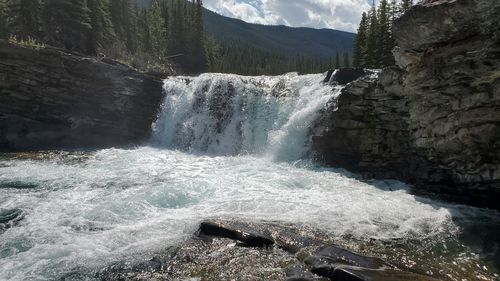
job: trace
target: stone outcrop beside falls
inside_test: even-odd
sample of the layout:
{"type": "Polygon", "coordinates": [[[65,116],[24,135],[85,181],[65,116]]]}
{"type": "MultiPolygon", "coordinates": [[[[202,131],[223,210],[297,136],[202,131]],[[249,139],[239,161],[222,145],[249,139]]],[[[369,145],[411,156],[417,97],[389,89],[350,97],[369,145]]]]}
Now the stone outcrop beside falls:
{"type": "Polygon", "coordinates": [[[438,1],[426,1],[414,7],[396,22],[394,29],[395,38],[398,46],[394,52],[398,66],[385,69],[376,77],[364,77],[348,85],[324,121],[322,132],[313,138],[314,150],[317,158],[333,166],[343,167],[363,173],[370,177],[401,179],[414,184],[416,192],[439,194],[447,198],[475,205],[499,208],[500,190],[500,38],[500,2],[493,0],[470,1],[464,0],[442,0],[438,1]]]}
{"type": "Polygon", "coordinates": [[[137,71],[129,67],[110,60],[100,60],[84,57],[48,47],[38,50],[15,45],[0,40],[0,150],[23,150],[77,148],[94,148],[138,144],[149,138],[152,123],[155,119],[163,98],[162,89],[162,82],[160,78],[137,71]]]}
{"type": "MultiPolygon", "coordinates": [[[[245,280],[324,281],[328,280],[345,281],[366,281],[371,280],[398,281],[403,280],[426,281],[437,281],[445,271],[435,268],[410,267],[402,262],[392,263],[373,256],[357,253],[345,248],[332,244],[328,237],[316,230],[304,227],[286,226],[269,222],[250,222],[231,219],[214,219],[200,223],[198,233],[176,247],[170,248],[158,253],[152,258],[140,262],[132,263],[119,262],[101,270],[96,274],[97,280],[245,280]]],[[[79,280],[87,278],[76,273],[71,276],[67,276],[69,280],[79,280]]]]}

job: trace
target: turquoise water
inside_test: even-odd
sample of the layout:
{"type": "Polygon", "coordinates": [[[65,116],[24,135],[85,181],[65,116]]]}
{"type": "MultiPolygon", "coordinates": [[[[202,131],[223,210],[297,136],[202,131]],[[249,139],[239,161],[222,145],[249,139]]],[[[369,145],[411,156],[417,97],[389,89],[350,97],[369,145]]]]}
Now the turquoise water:
{"type": "Polygon", "coordinates": [[[500,217],[497,212],[443,203],[411,195],[406,184],[394,181],[363,181],[346,171],[325,169],[308,161],[310,142],[317,120],[328,103],[333,111],[340,88],[322,84],[322,75],[299,76],[295,74],[273,77],[248,77],[218,74],[205,74],[198,77],[172,77],[165,81],[166,98],[157,122],[153,125],[154,135],[149,145],[132,149],[111,149],[87,152],[48,152],[0,155],[0,210],[21,210],[24,217],[16,223],[0,227],[0,280],[54,280],[76,271],[92,277],[93,273],[116,261],[148,258],[156,251],[175,245],[192,235],[201,220],[213,217],[239,217],[245,219],[266,220],[310,226],[328,234],[334,242],[357,251],[381,257],[393,263],[452,280],[498,280],[500,244],[500,217]]]}
{"type": "Polygon", "coordinates": [[[390,181],[363,182],[344,172],[313,167],[305,161],[292,164],[274,162],[267,159],[250,156],[213,156],[190,154],[183,152],[144,147],[131,150],[111,149],[88,153],[51,153],[5,156],[0,162],[0,209],[20,208],[25,212],[25,218],[0,236],[0,280],[51,280],[82,266],[90,271],[96,270],[113,261],[133,257],[138,258],[156,250],[174,245],[192,234],[200,221],[206,218],[224,216],[271,220],[308,225],[329,233],[333,238],[346,245],[364,243],[371,244],[375,253],[386,254],[395,245],[403,245],[405,251],[389,254],[399,259],[401,254],[410,260],[420,260],[421,249],[434,249],[443,253],[424,252],[428,260],[434,259],[439,263],[437,267],[457,271],[454,276],[461,276],[460,268],[467,268],[468,272],[493,277],[492,259],[482,245],[464,244],[464,237],[473,237],[472,241],[490,243],[489,251],[498,249],[498,239],[492,231],[499,226],[498,216],[495,212],[460,206],[447,205],[410,195],[402,183],[390,181]],[[446,242],[448,249],[441,248],[446,242]]]}

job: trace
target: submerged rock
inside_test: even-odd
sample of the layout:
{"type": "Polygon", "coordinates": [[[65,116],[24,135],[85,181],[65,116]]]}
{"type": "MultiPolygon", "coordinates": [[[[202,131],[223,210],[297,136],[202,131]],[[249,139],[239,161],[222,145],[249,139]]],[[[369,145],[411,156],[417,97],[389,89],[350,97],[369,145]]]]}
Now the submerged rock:
{"type": "Polygon", "coordinates": [[[438,279],[426,276],[414,274],[415,273],[401,271],[392,269],[368,269],[356,267],[348,266],[338,266],[333,272],[330,276],[331,280],[340,281],[406,281],[404,280],[413,281],[438,281],[438,279]]]}
{"type": "Polygon", "coordinates": [[[0,209],[0,233],[4,231],[9,228],[13,227],[25,217],[25,213],[20,209],[0,209]]]}
{"type": "Polygon", "coordinates": [[[309,265],[313,270],[320,271],[325,269],[325,266],[335,269],[336,265],[350,265],[358,267],[373,269],[380,269],[384,267],[388,267],[389,265],[380,259],[371,257],[364,256],[360,255],[339,247],[333,246],[328,246],[320,249],[312,255],[305,259],[305,263],[309,265]]]}
{"type": "Polygon", "coordinates": [[[286,281],[309,281],[320,280],[317,275],[316,275],[309,271],[308,270],[304,265],[300,263],[297,263],[292,265],[285,269],[286,281]]]}

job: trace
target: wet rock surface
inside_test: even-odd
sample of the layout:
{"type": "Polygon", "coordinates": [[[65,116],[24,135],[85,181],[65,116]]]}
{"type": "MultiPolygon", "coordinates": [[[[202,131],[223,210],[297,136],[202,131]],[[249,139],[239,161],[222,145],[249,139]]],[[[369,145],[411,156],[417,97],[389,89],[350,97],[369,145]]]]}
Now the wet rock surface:
{"type": "Polygon", "coordinates": [[[48,47],[40,49],[27,48],[4,41],[0,41],[0,151],[21,151],[47,149],[97,148],[138,144],[149,138],[151,131],[151,124],[156,118],[163,98],[161,77],[140,72],[129,67],[110,60],[101,60],[85,57],[48,47]]]}
{"type": "Polygon", "coordinates": [[[315,153],[318,159],[335,167],[343,167],[363,174],[367,177],[399,179],[414,184],[416,193],[437,195],[441,198],[477,206],[499,209],[500,185],[500,31],[498,23],[500,16],[500,2],[492,0],[468,1],[464,0],[444,1],[423,1],[397,20],[394,27],[394,36],[398,46],[394,51],[398,66],[385,69],[380,73],[378,78],[364,77],[349,84],[343,91],[337,103],[333,105],[323,123],[323,129],[313,140],[315,153]]]}
{"type": "Polygon", "coordinates": [[[340,68],[342,69],[334,70],[329,70],[326,77],[324,81],[335,85],[347,85],[347,84],[356,80],[364,76],[372,74],[373,72],[365,69],[357,68],[340,68]]]}
{"type": "Polygon", "coordinates": [[[202,222],[199,229],[198,234],[201,237],[216,237],[227,238],[241,242],[243,246],[252,247],[267,247],[272,246],[274,242],[271,237],[264,235],[250,232],[239,228],[237,229],[232,229],[216,223],[212,222],[202,222]]]}
{"type": "Polygon", "coordinates": [[[331,244],[326,236],[310,232],[304,233],[295,227],[263,222],[244,222],[236,220],[227,220],[217,219],[203,222],[196,234],[178,247],[172,248],[146,261],[133,264],[127,263],[114,264],[101,271],[97,276],[103,280],[276,280],[404,280],[438,280],[427,276],[400,270],[378,258],[361,255],[331,244]],[[289,251],[291,243],[296,246],[295,251],[289,251]],[[266,243],[254,243],[255,239],[266,243]],[[241,233],[248,234],[241,237],[241,233]]]}
{"type": "Polygon", "coordinates": [[[6,230],[14,226],[22,220],[24,219],[25,215],[25,213],[20,209],[0,209],[0,234],[6,230]]]}

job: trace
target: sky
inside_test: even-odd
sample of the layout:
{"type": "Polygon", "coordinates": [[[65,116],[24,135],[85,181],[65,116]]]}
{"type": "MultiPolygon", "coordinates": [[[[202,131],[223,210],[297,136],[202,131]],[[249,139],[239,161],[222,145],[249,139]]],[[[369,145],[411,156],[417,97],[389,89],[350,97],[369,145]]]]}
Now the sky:
{"type": "Polygon", "coordinates": [[[243,20],[248,22],[271,25],[284,25],[297,27],[328,28],[352,32],[356,31],[361,18],[362,12],[369,10],[370,6],[367,0],[204,0],[203,2],[205,7],[222,15],[243,20]]]}

